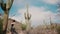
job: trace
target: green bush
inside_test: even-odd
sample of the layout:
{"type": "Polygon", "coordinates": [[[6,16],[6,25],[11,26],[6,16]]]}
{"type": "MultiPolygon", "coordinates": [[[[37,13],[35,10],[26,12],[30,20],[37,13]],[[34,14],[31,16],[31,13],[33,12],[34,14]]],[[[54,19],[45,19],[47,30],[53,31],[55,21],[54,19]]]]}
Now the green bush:
{"type": "Polygon", "coordinates": [[[26,30],[27,25],[26,24],[22,24],[22,27],[21,25],[22,30],[26,30]]]}
{"type": "Polygon", "coordinates": [[[4,33],[3,32],[3,26],[2,19],[0,19],[0,34],[4,33]]]}
{"type": "Polygon", "coordinates": [[[60,27],[59,25],[56,29],[58,33],[59,34],[60,34],[60,27]]]}

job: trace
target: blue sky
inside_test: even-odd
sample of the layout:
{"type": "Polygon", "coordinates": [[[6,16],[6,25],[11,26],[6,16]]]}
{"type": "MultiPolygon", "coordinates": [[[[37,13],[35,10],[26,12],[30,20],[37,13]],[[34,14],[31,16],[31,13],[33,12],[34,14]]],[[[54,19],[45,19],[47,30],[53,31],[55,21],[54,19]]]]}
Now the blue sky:
{"type": "MultiPolygon", "coordinates": [[[[24,12],[26,12],[26,4],[30,5],[29,6],[29,12],[31,13],[32,17],[31,18],[31,22],[32,26],[34,26],[38,25],[43,24],[43,20],[45,20],[47,24],[48,22],[49,24],[49,17],[51,17],[53,22],[55,23],[56,22],[60,22],[59,18],[55,17],[56,13],[57,15],[57,8],[58,10],[57,5],[58,0],[14,0],[14,2],[10,10],[9,17],[16,20],[20,22],[21,21],[25,22],[23,21],[25,21],[24,16],[24,12]],[[15,15],[15,16],[12,15],[16,14],[15,15]]],[[[0,9],[0,13],[4,14],[3,13],[3,12],[1,8],[0,9]]]]}

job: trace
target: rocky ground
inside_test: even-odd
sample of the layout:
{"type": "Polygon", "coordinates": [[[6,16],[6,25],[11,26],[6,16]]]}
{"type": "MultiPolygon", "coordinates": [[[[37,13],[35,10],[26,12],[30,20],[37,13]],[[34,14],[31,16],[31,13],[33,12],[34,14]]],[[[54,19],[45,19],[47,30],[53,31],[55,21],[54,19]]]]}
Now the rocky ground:
{"type": "Polygon", "coordinates": [[[57,34],[57,31],[56,30],[52,30],[48,29],[50,30],[47,29],[45,30],[35,30],[30,32],[30,34],[57,34]]]}
{"type": "MultiPolygon", "coordinates": [[[[57,34],[57,31],[56,30],[52,30],[48,29],[50,30],[47,29],[45,30],[33,30],[29,31],[29,34],[57,34]]],[[[20,31],[20,32],[17,33],[19,34],[26,34],[28,33],[24,31],[20,31]]],[[[11,34],[11,32],[10,32],[6,34],[11,34]]]]}

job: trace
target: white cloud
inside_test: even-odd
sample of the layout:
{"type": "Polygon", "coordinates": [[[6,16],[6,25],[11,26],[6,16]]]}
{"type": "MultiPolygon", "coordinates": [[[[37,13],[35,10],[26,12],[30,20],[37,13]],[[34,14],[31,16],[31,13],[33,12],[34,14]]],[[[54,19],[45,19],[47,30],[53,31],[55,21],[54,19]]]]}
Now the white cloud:
{"type": "Polygon", "coordinates": [[[23,2],[23,0],[14,0],[14,3],[18,4],[23,2]]]}
{"type": "MultiPolygon", "coordinates": [[[[45,20],[47,24],[48,22],[49,24],[49,19],[51,15],[52,21],[54,21],[55,15],[54,17],[55,14],[53,12],[49,11],[44,11],[47,9],[43,7],[29,7],[29,11],[32,16],[31,19],[32,26],[36,25],[34,26],[41,24],[43,24],[43,20],[45,20]]],[[[15,17],[12,17],[15,19],[20,22],[20,20],[24,21],[24,13],[26,12],[26,8],[22,9],[20,9],[19,8],[18,13],[20,13],[20,15],[15,17]]]]}
{"type": "Polygon", "coordinates": [[[57,0],[42,0],[43,2],[51,4],[55,4],[59,1],[57,0]]]}
{"type": "Polygon", "coordinates": [[[25,0],[14,0],[14,5],[19,6],[24,4],[25,2],[25,0]]]}
{"type": "Polygon", "coordinates": [[[29,0],[14,0],[14,4],[17,5],[26,5],[24,4],[28,3],[29,0]]]}

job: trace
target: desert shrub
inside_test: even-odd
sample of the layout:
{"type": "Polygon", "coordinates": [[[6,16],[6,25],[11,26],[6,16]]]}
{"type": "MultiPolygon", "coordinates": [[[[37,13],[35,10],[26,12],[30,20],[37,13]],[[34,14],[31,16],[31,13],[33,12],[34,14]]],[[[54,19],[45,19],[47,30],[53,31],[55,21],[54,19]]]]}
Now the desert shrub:
{"type": "Polygon", "coordinates": [[[59,25],[56,29],[58,33],[59,34],[60,34],[60,27],[59,25]]]}
{"type": "Polygon", "coordinates": [[[3,26],[2,19],[0,19],[0,34],[4,33],[3,32],[3,26]]]}
{"type": "Polygon", "coordinates": [[[26,30],[27,25],[26,24],[22,24],[22,27],[21,25],[22,30],[26,30]]]}

